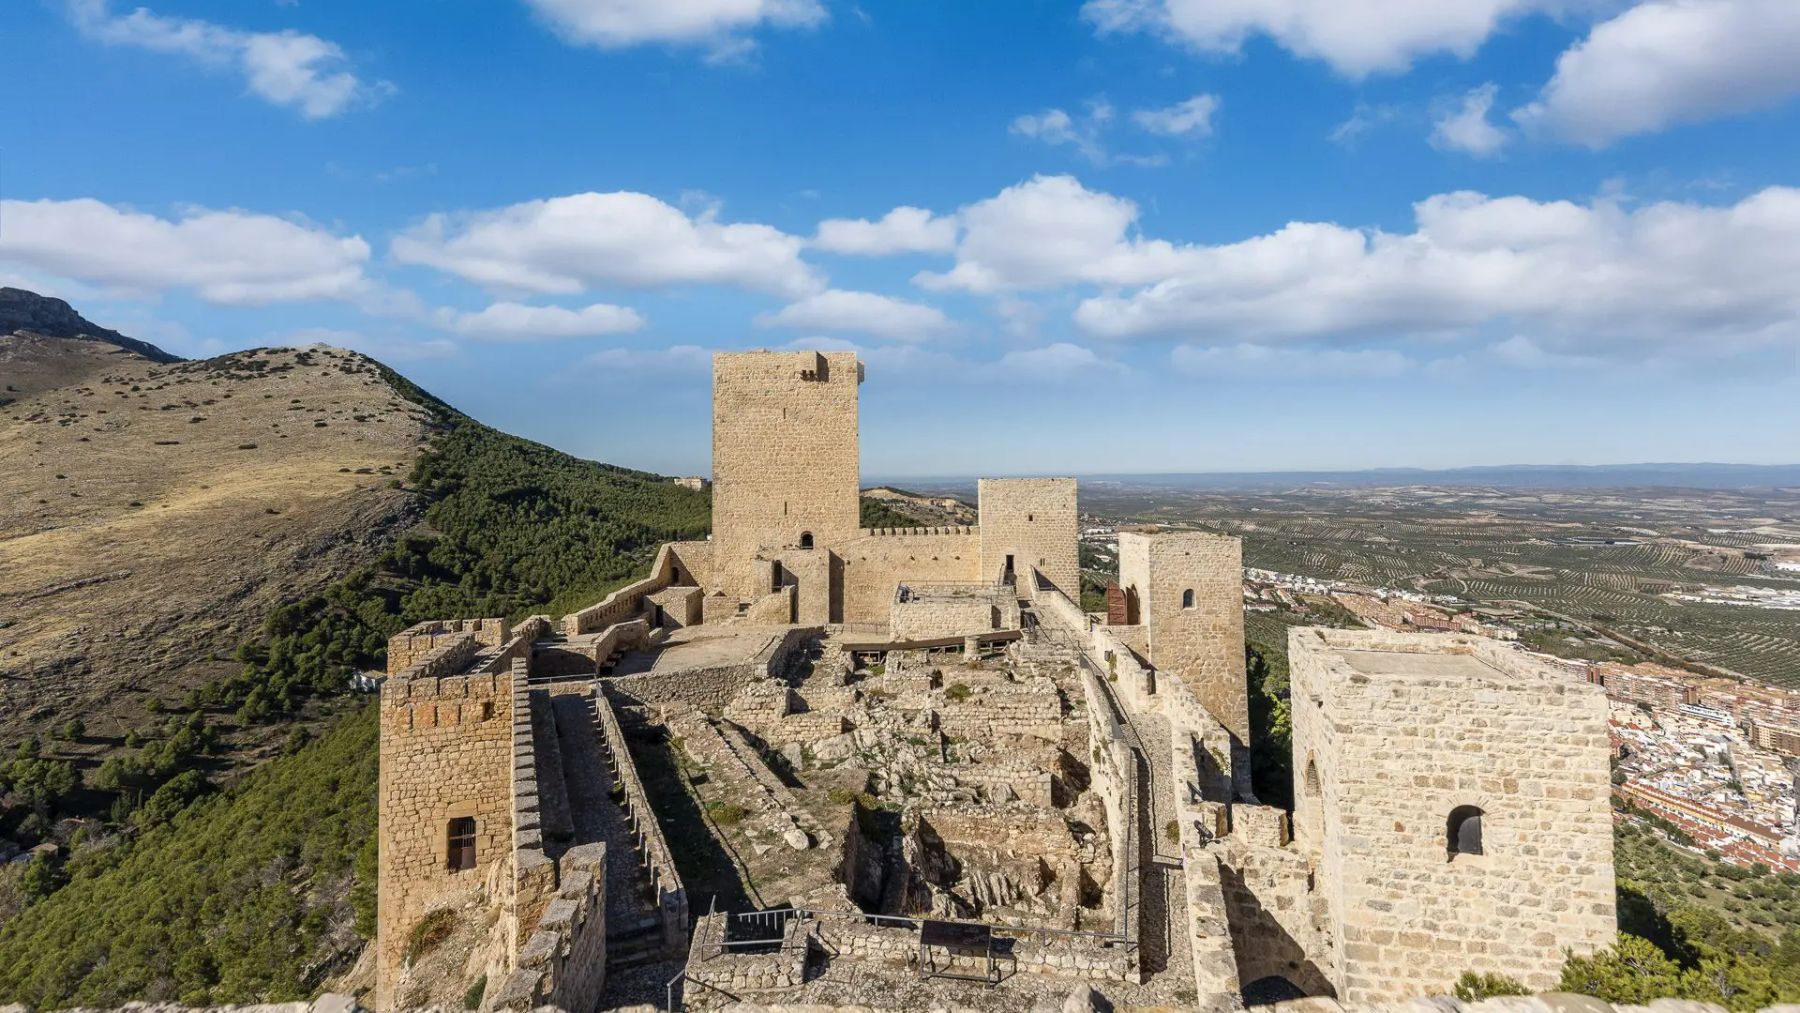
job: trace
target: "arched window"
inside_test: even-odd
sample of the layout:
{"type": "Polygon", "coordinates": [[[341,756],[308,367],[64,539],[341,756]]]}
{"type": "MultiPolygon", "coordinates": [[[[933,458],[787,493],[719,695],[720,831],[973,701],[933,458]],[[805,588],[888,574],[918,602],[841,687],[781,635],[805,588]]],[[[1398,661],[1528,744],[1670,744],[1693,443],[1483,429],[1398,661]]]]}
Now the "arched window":
{"type": "Polygon", "coordinates": [[[1195,602],[1196,598],[1194,589],[1188,589],[1183,591],[1182,598],[1182,609],[1191,609],[1195,607],[1195,602]]]}
{"type": "Polygon", "coordinates": [[[1483,855],[1482,824],[1483,811],[1474,805],[1463,805],[1455,808],[1449,814],[1447,824],[1446,843],[1448,854],[1452,859],[1458,855],[1483,855]]]}
{"type": "Polygon", "coordinates": [[[803,549],[812,549],[814,546],[814,539],[812,533],[810,531],[801,533],[799,541],[799,547],[803,549]]]}
{"type": "Polygon", "coordinates": [[[1318,798],[1322,792],[1320,778],[1315,760],[1309,756],[1304,773],[1304,789],[1307,798],[1318,798]]]}

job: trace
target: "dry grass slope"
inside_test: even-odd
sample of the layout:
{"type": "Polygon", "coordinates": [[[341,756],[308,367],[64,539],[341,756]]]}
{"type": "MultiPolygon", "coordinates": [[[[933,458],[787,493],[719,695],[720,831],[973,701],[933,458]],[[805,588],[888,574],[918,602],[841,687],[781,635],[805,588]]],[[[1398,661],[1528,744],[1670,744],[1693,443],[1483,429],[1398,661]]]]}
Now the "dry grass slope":
{"type": "Polygon", "coordinates": [[[67,716],[80,715],[96,737],[122,735],[152,693],[168,698],[240,666],[224,659],[257,631],[269,609],[317,590],[387,544],[408,519],[410,496],[393,485],[408,472],[426,440],[426,410],[398,396],[366,357],[336,349],[258,349],[201,361],[160,365],[96,342],[38,338],[71,347],[78,358],[100,351],[102,367],[73,384],[0,407],[0,466],[8,494],[0,499],[0,619],[0,742],[10,742],[67,716]]]}

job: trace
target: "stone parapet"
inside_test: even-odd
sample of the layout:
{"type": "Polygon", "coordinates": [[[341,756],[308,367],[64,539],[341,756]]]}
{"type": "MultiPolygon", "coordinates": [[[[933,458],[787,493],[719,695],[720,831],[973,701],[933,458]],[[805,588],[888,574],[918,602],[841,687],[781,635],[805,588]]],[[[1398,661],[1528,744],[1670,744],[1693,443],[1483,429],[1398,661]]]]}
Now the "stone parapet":
{"type": "Polygon", "coordinates": [[[511,782],[513,874],[511,904],[513,952],[516,961],[518,949],[534,931],[545,907],[556,890],[557,868],[544,847],[543,807],[540,794],[531,692],[526,682],[527,661],[516,658],[512,663],[512,778],[511,782]]]}
{"type": "Polygon", "coordinates": [[[401,674],[438,650],[446,643],[466,635],[472,637],[479,647],[496,647],[506,640],[509,634],[509,627],[505,619],[476,619],[435,620],[418,623],[389,638],[386,653],[386,672],[390,675],[401,674]]]}
{"type": "Polygon", "coordinates": [[[535,930],[519,948],[515,967],[487,1003],[488,1009],[514,1011],[518,1013],[549,1005],[576,1012],[595,1009],[605,980],[605,845],[597,842],[574,847],[562,856],[562,884],[545,908],[535,930]]]}
{"type": "Polygon", "coordinates": [[[645,598],[676,584],[692,581],[694,574],[684,571],[680,560],[681,543],[665,543],[660,548],[653,562],[649,576],[617,589],[595,604],[565,615],[561,621],[563,634],[576,636],[596,631],[639,616],[645,609],[645,598]]]}
{"type": "MultiPolygon", "coordinates": [[[[615,779],[622,791],[619,804],[629,822],[639,848],[639,858],[649,875],[657,900],[658,915],[665,946],[678,947],[688,928],[689,916],[688,897],[668,844],[629,750],[612,701],[603,690],[597,690],[594,702],[599,721],[603,749],[615,779]]],[[[623,861],[625,856],[614,856],[615,861],[623,861]]]]}

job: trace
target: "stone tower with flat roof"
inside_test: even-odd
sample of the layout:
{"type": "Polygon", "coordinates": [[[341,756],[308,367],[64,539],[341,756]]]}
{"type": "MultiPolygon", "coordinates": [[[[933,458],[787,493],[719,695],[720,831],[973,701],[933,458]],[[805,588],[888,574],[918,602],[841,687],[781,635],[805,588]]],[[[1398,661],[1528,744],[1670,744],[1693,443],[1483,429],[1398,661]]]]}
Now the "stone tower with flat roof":
{"type": "Polygon", "coordinates": [[[854,352],[752,352],[715,354],[713,390],[713,498],[712,569],[715,588],[732,597],[751,598],[769,592],[767,576],[751,564],[761,554],[768,558],[785,550],[840,544],[859,534],[858,388],[863,374],[854,352]]]}
{"type": "Polygon", "coordinates": [[[1291,708],[1296,790],[1295,835],[1325,901],[1329,951],[1322,962],[1342,1001],[1367,1002],[1446,993],[1463,972],[1505,974],[1538,991],[1556,987],[1567,952],[1587,954],[1615,940],[1607,707],[1602,688],[1573,679],[1494,640],[1470,636],[1304,628],[1290,631],[1291,708]]]}

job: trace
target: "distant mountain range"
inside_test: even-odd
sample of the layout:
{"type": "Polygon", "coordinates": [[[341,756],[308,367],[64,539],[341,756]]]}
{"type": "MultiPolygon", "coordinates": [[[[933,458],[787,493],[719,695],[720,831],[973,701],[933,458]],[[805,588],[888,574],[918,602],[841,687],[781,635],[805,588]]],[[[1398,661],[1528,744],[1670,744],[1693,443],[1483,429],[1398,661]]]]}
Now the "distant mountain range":
{"type": "MultiPolygon", "coordinates": [[[[1377,487],[1392,486],[1492,487],[1522,489],[1553,489],[1650,488],[1731,490],[1800,487],[1800,465],[1757,465],[1710,463],[1644,463],[1611,465],[1515,465],[1438,469],[1392,468],[1360,470],[1141,474],[1127,473],[1078,474],[1081,481],[1147,488],[1222,491],[1261,491],[1309,486],[1377,487]]],[[[923,492],[973,492],[975,480],[961,477],[913,478],[898,480],[904,487],[923,492]]]]}

